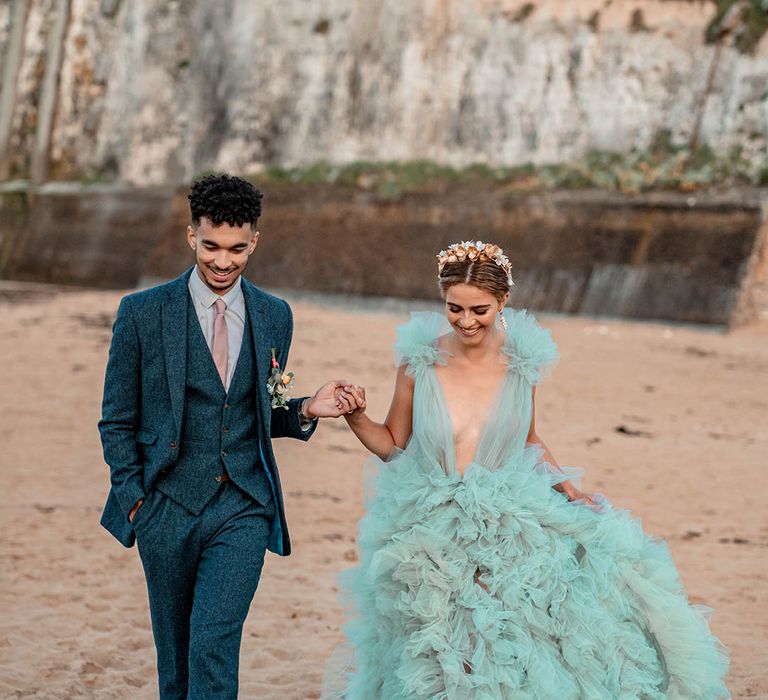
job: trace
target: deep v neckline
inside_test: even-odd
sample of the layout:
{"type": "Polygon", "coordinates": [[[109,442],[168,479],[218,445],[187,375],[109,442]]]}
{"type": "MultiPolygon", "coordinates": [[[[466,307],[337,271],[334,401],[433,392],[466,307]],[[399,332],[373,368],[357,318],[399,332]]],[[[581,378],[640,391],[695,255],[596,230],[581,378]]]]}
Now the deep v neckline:
{"type": "MultiPolygon", "coordinates": [[[[478,463],[478,451],[486,436],[494,409],[500,405],[508,376],[508,371],[506,366],[487,406],[470,461],[460,469],[457,460],[455,424],[449,407],[444,385],[436,368],[433,363],[429,368],[433,374],[437,389],[437,399],[442,408],[443,415],[446,420],[450,436],[450,441],[452,461],[452,470],[463,480],[466,473],[472,464],[478,463]]],[[[454,354],[438,345],[439,338],[435,340],[434,346],[443,357],[450,357],[454,354]]],[[[506,338],[498,351],[499,360],[503,362],[504,349],[506,345],[506,338]]],[[[446,361],[444,366],[448,366],[446,361]]]]}

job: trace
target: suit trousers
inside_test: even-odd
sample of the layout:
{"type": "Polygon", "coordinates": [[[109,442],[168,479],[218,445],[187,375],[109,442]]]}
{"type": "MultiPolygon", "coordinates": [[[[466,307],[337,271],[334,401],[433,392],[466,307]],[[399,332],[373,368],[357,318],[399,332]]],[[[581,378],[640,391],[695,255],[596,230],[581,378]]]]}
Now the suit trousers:
{"type": "Polygon", "coordinates": [[[134,522],[137,543],[147,582],[152,624],[156,648],[160,695],[161,700],[235,700],[238,693],[239,656],[243,625],[259,581],[272,520],[275,514],[274,503],[261,504],[230,482],[225,482],[197,517],[157,489],[152,490],[135,515],[134,522]]]}

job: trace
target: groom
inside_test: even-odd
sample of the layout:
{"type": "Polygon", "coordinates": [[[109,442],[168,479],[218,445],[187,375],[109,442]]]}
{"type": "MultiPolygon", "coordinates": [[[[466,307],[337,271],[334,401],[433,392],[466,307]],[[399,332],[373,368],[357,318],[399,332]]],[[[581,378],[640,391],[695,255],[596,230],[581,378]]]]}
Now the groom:
{"type": "Polygon", "coordinates": [[[288,556],[290,543],[271,438],[286,437],[309,440],[319,417],[340,415],[344,410],[334,397],[337,383],[326,383],[312,398],[292,399],[273,409],[267,388],[273,349],[279,366],[285,371],[292,334],[292,315],[287,303],[258,289],[241,277],[260,237],[255,225],[261,213],[261,193],[241,178],[220,175],[205,177],[194,184],[189,195],[192,216],[186,239],[195,254],[197,264],[172,282],[123,297],[115,321],[106,374],[100,430],[105,460],[110,468],[111,490],[100,522],[127,548],[137,543],[147,582],[162,700],[212,700],[237,698],[239,654],[242,628],[259,580],[266,550],[288,556]]]}

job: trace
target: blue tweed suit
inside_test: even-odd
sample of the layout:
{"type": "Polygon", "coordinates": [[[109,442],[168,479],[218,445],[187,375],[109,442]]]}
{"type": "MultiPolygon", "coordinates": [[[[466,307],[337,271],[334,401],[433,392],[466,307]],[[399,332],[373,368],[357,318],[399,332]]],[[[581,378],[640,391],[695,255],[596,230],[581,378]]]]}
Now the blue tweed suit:
{"type": "Polygon", "coordinates": [[[228,392],[221,383],[187,291],[191,269],[169,283],[124,297],[117,313],[107,368],[100,428],[105,460],[110,465],[111,487],[101,522],[125,547],[137,542],[147,581],[158,665],[161,700],[237,698],[239,649],[243,623],[259,580],[265,549],[288,556],[290,546],[277,467],[271,445],[271,437],[310,438],[315,426],[303,432],[299,420],[300,399],[291,400],[288,409],[271,409],[266,384],[270,369],[271,349],[275,347],[280,365],[285,368],[293,330],[289,305],[242,280],[246,320],[241,350],[228,392]],[[137,500],[145,499],[131,524],[127,516],[137,500]]]}

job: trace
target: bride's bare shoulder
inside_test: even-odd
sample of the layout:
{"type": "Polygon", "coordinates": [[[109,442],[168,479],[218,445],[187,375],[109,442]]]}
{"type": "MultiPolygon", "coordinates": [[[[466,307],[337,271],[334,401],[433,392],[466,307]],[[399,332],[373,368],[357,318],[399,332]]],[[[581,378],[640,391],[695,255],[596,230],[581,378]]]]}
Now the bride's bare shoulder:
{"type": "Polygon", "coordinates": [[[435,345],[438,350],[445,351],[449,351],[451,346],[451,342],[453,333],[454,332],[450,331],[436,338],[435,345]]]}

